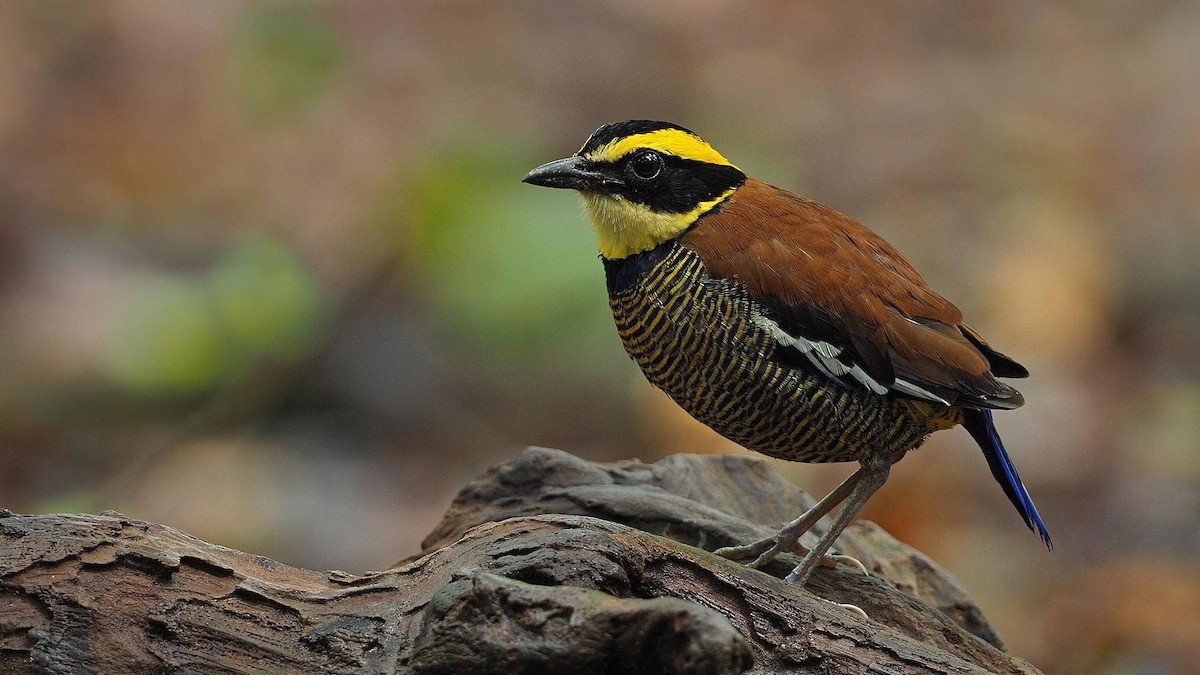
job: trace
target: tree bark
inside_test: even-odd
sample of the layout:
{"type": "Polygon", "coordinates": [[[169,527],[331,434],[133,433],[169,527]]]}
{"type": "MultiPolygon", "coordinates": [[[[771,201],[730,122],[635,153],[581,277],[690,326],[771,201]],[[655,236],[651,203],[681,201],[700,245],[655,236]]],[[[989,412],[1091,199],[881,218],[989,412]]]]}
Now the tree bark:
{"type": "Polygon", "coordinates": [[[870,577],[846,565],[818,569],[805,590],[779,580],[797,560],[789,555],[760,573],[704,551],[768,535],[812,501],[756,457],[677,455],[650,465],[634,461],[610,465],[591,464],[556,450],[530,449],[466,485],[416,557],[367,575],[302,570],[207,543],[165,526],[131,520],[119,514],[23,516],[0,511],[0,672],[97,672],[480,673],[880,673],[1037,673],[1031,665],[1006,653],[997,636],[962,588],[934,563],[867,522],[857,522],[839,540],[840,549],[868,565],[870,577]],[[834,603],[851,603],[866,611],[868,620],[834,603]]]}

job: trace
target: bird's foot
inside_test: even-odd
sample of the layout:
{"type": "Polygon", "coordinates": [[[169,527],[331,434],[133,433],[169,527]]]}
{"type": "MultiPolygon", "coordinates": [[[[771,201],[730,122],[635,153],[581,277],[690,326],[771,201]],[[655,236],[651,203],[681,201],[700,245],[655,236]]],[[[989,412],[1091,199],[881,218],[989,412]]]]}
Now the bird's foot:
{"type": "Polygon", "coordinates": [[[735,561],[740,561],[752,558],[757,558],[776,545],[776,537],[770,537],[768,538],[745,545],[725,547],[715,550],[713,554],[735,561]]]}
{"type": "Polygon", "coordinates": [[[870,576],[870,573],[866,566],[858,559],[848,555],[840,554],[828,554],[823,556],[819,564],[823,567],[831,568],[835,567],[839,563],[848,565],[857,569],[865,576],[870,576]]]}
{"type": "Polygon", "coordinates": [[[833,568],[840,564],[844,564],[853,567],[866,576],[870,576],[870,572],[863,563],[854,557],[842,554],[827,553],[814,560],[811,550],[787,576],[786,581],[802,585],[806,583],[813,570],[818,566],[829,568],[833,568]]]}
{"type": "MultiPolygon", "coordinates": [[[[809,550],[798,542],[798,536],[794,537],[785,532],[780,532],[774,536],[745,545],[721,548],[714,551],[715,554],[735,561],[741,561],[752,558],[754,559],[746,565],[754,569],[759,569],[773,560],[779,553],[790,552],[807,556],[809,550]]],[[[839,554],[826,554],[821,557],[818,563],[821,567],[834,568],[840,563],[854,567],[869,577],[869,571],[862,562],[851,556],[839,554]]],[[[793,571],[794,576],[804,565],[803,561],[793,571]]],[[[789,574],[789,581],[793,580],[789,574]]]]}
{"type": "Polygon", "coordinates": [[[796,552],[797,547],[806,553],[808,551],[798,543],[799,533],[794,533],[785,528],[775,535],[746,545],[720,548],[714,551],[715,554],[735,561],[741,561],[754,558],[746,565],[754,569],[759,569],[769,563],[781,552],[796,552]]]}

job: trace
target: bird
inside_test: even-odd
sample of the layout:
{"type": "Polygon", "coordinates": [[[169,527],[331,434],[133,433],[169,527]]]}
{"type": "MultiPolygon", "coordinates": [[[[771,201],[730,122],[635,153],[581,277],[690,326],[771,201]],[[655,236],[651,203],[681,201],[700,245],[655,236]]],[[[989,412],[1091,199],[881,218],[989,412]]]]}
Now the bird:
{"type": "Polygon", "coordinates": [[[996,430],[992,412],[1023,406],[1023,394],[998,378],[1025,378],[1029,370],[994,348],[964,322],[961,310],[933,290],[896,248],[861,223],[815,201],[746,175],[694,132],[675,123],[631,119],[600,126],[574,155],[538,166],[522,178],[529,185],[576,190],[597,238],[612,313],[623,346],[648,380],[695,418],[731,441],[768,456],[799,462],[858,462],[858,468],[836,488],[772,537],[715,552],[759,569],[783,552],[804,554],[786,579],[802,587],[817,566],[839,558],[827,554],[839,535],[886,480],[892,465],[936,432],[962,425],[981,449],[992,474],[1029,529],[1052,549],[1051,537],[996,430]],[[840,503],[842,507],[811,549],[800,546],[799,538],[840,503]]]}

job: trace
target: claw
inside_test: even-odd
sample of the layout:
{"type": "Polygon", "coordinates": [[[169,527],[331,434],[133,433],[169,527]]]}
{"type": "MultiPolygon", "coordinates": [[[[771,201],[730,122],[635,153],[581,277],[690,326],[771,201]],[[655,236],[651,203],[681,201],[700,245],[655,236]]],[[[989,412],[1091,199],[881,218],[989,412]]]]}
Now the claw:
{"type": "Polygon", "coordinates": [[[862,562],[851,556],[840,554],[828,554],[822,558],[820,565],[831,569],[840,563],[848,565],[857,569],[865,576],[871,576],[870,572],[862,562]]]}
{"type": "Polygon", "coordinates": [[[865,611],[859,607],[855,605],[847,603],[838,603],[834,602],[832,603],[851,612],[861,617],[861,618],[869,620],[869,617],[865,611]]]}

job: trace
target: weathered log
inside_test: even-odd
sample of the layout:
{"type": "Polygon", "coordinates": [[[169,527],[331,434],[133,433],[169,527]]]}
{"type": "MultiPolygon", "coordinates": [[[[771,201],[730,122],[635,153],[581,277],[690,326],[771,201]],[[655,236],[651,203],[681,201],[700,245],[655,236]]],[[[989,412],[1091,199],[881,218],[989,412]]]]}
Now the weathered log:
{"type": "Polygon", "coordinates": [[[971,599],[943,570],[869,523],[858,523],[841,539],[841,548],[868,564],[871,577],[846,566],[818,569],[806,590],[777,579],[789,569],[785,559],[761,573],[703,551],[765,535],[809,504],[809,498],[773,472],[767,462],[749,457],[677,456],[652,464],[593,465],[558,451],[532,449],[466,485],[421,553],[381,573],[310,572],[206,543],[168,527],[130,520],[120,514],[23,516],[4,512],[0,518],[0,672],[161,672],[596,673],[917,673],[1038,672],[1025,662],[1006,653],[971,599]],[[869,620],[826,600],[855,604],[868,612],[869,620]]]}

